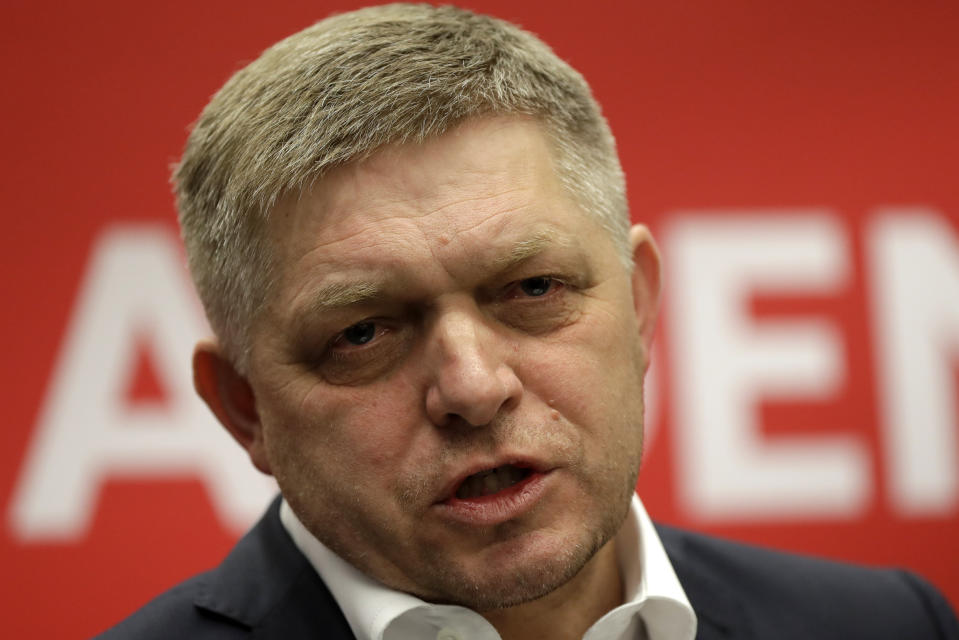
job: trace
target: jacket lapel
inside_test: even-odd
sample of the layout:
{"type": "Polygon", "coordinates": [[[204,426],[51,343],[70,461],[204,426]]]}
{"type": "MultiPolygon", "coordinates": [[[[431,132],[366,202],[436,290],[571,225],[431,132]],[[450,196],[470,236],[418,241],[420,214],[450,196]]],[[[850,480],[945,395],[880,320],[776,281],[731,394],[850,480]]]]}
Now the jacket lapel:
{"type": "Polygon", "coordinates": [[[195,606],[251,629],[253,638],[352,640],[354,636],[331,594],[310,564],[290,539],[279,519],[279,498],[277,498],[257,525],[246,534],[218,567],[204,576],[194,600],[195,606]]]}
{"type": "Polygon", "coordinates": [[[749,640],[755,638],[749,624],[747,612],[741,601],[733,596],[731,590],[708,571],[704,571],[701,564],[692,559],[687,547],[687,540],[683,531],[657,524],[656,527],[673,568],[697,616],[697,640],[749,640]]]}

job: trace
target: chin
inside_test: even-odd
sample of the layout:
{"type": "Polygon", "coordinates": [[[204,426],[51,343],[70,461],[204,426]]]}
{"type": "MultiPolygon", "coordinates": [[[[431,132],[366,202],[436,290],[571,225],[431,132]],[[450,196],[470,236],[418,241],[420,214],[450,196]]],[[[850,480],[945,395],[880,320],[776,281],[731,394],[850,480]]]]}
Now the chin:
{"type": "Polygon", "coordinates": [[[539,599],[556,590],[573,578],[592,556],[581,548],[575,548],[546,561],[522,563],[506,571],[500,570],[492,571],[488,566],[483,575],[468,575],[450,572],[445,575],[441,589],[446,595],[440,598],[423,598],[430,600],[464,606],[477,611],[487,611],[512,607],[539,599]]]}
{"type": "Polygon", "coordinates": [[[577,535],[568,535],[558,539],[540,532],[503,542],[463,562],[448,561],[439,566],[444,559],[434,555],[432,566],[423,564],[422,584],[429,584],[428,593],[417,594],[425,600],[440,603],[461,605],[477,611],[492,611],[516,606],[539,599],[558,589],[574,578],[612,536],[619,527],[601,527],[590,531],[584,531],[577,535]]]}

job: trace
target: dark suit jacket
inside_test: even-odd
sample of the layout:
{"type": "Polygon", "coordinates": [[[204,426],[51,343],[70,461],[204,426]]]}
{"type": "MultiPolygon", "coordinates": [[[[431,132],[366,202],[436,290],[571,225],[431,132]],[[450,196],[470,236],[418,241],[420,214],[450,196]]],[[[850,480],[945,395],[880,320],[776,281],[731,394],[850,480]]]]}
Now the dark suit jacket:
{"type": "MultiPolygon", "coordinates": [[[[943,597],[923,580],[905,571],[868,569],[740,545],[660,525],[659,532],[668,555],[699,620],[697,638],[704,640],[724,638],[793,640],[910,639],[940,638],[959,640],[959,624],[943,597]]],[[[279,520],[277,499],[257,525],[236,546],[220,566],[176,586],[103,635],[104,639],[200,638],[206,640],[251,638],[352,640],[353,634],[323,581],[293,543],[279,520]]]]}

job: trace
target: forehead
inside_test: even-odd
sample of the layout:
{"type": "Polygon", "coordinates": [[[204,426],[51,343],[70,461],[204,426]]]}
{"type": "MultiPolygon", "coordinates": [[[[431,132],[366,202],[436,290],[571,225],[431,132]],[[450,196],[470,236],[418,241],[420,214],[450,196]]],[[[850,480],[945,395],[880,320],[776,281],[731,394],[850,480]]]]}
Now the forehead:
{"type": "Polygon", "coordinates": [[[536,121],[516,118],[491,118],[471,121],[438,138],[419,144],[399,145],[383,149],[366,160],[334,170],[296,200],[282,203],[274,215],[272,233],[280,267],[280,281],[296,287],[299,280],[328,281],[360,274],[367,278],[372,271],[421,270],[425,277],[430,266],[439,266],[452,279],[466,278],[478,268],[493,265],[522,246],[550,244],[566,245],[593,225],[565,193],[557,175],[547,140],[536,121]]]}

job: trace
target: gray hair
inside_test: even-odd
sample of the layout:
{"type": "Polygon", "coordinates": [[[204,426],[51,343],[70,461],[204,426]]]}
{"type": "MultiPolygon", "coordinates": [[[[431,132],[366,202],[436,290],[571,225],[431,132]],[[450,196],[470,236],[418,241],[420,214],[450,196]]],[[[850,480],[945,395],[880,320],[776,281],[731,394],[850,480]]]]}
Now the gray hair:
{"type": "Polygon", "coordinates": [[[530,115],[540,122],[552,145],[558,176],[567,192],[610,233],[628,264],[628,216],[624,180],[611,132],[584,79],[535,36],[507,22],[448,6],[393,4],[332,16],[275,44],[229,80],[201,113],[173,176],[181,226],[191,272],[211,325],[228,355],[242,373],[248,368],[251,328],[263,308],[273,281],[276,260],[265,229],[270,212],[282,196],[307,188],[331,168],[362,160],[384,145],[420,142],[444,133],[469,118],[487,115],[530,115]]]}

